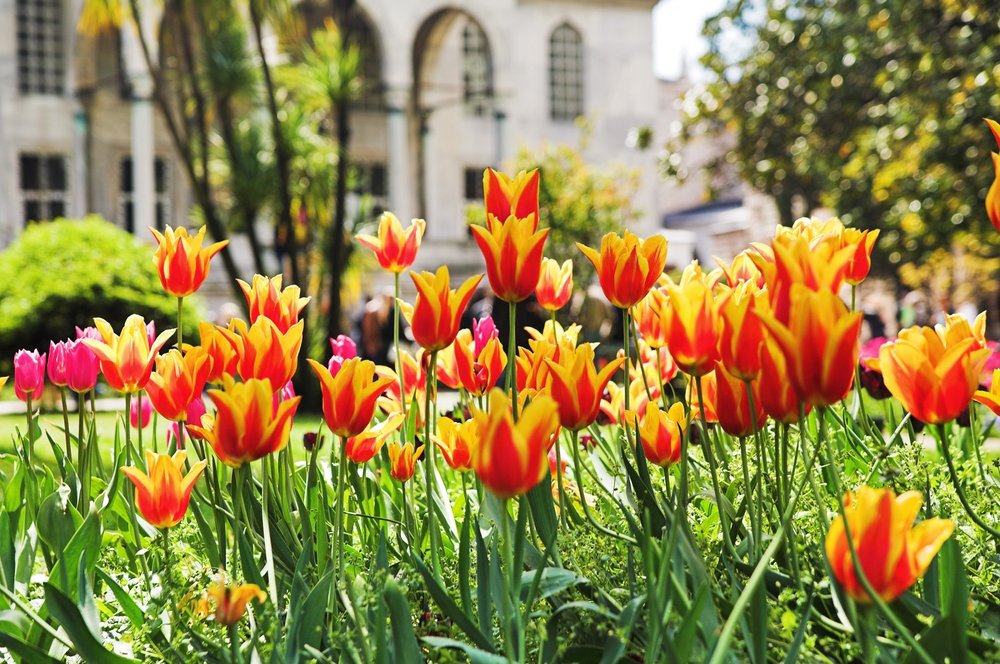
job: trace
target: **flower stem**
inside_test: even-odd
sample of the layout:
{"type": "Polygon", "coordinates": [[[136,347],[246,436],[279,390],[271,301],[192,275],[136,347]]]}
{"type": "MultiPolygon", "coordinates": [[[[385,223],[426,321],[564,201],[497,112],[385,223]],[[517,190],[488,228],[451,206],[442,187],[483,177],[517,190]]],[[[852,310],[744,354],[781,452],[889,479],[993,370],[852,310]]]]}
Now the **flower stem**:
{"type": "Polygon", "coordinates": [[[431,411],[432,395],[436,387],[436,375],[437,351],[434,351],[431,355],[426,377],[424,427],[425,468],[427,512],[427,523],[432,569],[439,578],[441,573],[439,556],[440,542],[440,535],[437,528],[434,503],[435,499],[436,478],[435,447],[431,439],[431,429],[432,415],[431,411]]]}
{"type": "MultiPolygon", "coordinates": [[[[72,453],[69,422],[68,409],[66,393],[66,388],[62,385],[60,388],[60,395],[63,418],[64,423],[65,445],[66,459],[68,463],[72,463],[72,453]]],[[[80,459],[78,458],[77,462],[80,463],[80,459]]]]}
{"type": "Polygon", "coordinates": [[[940,439],[942,451],[945,458],[951,479],[960,501],[965,511],[974,523],[991,535],[993,537],[1000,540],[1000,531],[988,525],[976,512],[969,502],[957,473],[949,447],[944,424],[938,424],[937,428],[940,439]]]}
{"type": "Polygon", "coordinates": [[[262,464],[262,509],[263,529],[266,563],[268,571],[268,584],[270,596],[274,604],[276,614],[280,614],[280,605],[278,593],[271,537],[269,513],[269,488],[270,482],[269,459],[265,458],[262,464]]]}
{"type": "Polygon", "coordinates": [[[511,395],[513,420],[516,422],[519,416],[517,394],[516,365],[516,353],[517,349],[516,338],[516,303],[512,301],[507,304],[509,305],[508,357],[507,362],[507,377],[506,375],[507,388],[511,395]]]}
{"type": "Polygon", "coordinates": [[[501,501],[500,526],[501,548],[503,563],[503,572],[501,576],[503,600],[503,618],[502,625],[504,637],[505,654],[508,662],[517,662],[514,625],[515,611],[516,602],[512,594],[513,580],[513,549],[510,535],[509,518],[509,499],[504,497],[501,501]]]}
{"type": "MultiPolygon", "coordinates": [[[[401,411],[402,412],[404,424],[406,420],[407,397],[405,388],[403,372],[403,365],[399,339],[400,315],[400,273],[396,272],[394,275],[394,313],[393,328],[394,360],[399,382],[400,392],[401,411]]],[[[406,428],[405,423],[401,430],[405,432],[406,428]]],[[[401,444],[405,444],[406,441],[402,439],[401,444]]]]}
{"type": "Polygon", "coordinates": [[[177,342],[176,347],[183,352],[183,334],[182,315],[183,297],[177,297],[177,342]]]}

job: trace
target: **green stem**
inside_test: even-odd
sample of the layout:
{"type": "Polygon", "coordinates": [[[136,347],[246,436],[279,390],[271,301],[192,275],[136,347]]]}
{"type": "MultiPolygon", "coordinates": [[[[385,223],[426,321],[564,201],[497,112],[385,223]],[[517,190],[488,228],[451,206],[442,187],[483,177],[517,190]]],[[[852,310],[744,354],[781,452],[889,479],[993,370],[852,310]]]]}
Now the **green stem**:
{"type": "Polygon", "coordinates": [[[33,407],[31,395],[29,392],[26,396],[26,413],[27,425],[28,445],[26,451],[26,457],[28,466],[29,474],[34,475],[33,452],[34,442],[33,419],[33,407]]]}
{"type": "Polygon", "coordinates": [[[431,354],[429,366],[426,377],[424,427],[425,469],[428,536],[432,568],[436,576],[440,577],[441,572],[439,551],[440,547],[440,536],[437,525],[435,511],[436,466],[435,459],[436,446],[431,439],[431,423],[433,418],[431,411],[432,395],[436,388],[436,376],[437,350],[431,354]]]}
{"type": "MultiPolygon", "coordinates": [[[[344,543],[343,539],[346,465],[346,438],[341,438],[337,480],[337,489],[336,494],[337,502],[334,546],[336,553],[336,565],[334,569],[334,578],[331,587],[331,600],[330,609],[333,609],[332,599],[335,595],[343,566],[343,555],[344,543]]],[[[331,462],[335,450],[331,449],[331,462]]]]}
{"type": "Polygon", "coordinates": [[[183,297],[177,297],[177,340],[176,349],[183,351],[183,334],[182,315],[183,297]]]}
{"type": "Polygon", "coordinates": [[[702,449],[709,467],[719,514],[720,522],[726,554],[732,554],[735,550],[730,540],[728,519],[724,507],[722,490],[712,447],[712,441],[705,413],[706,408],[703,394],[702,377],[695,378],[699,405],[699,413],[702,425],[704,438],[702,442],[702,449]]]}
{"type": "Polygon", "coordinates": [[[85,445],[84,440],[85,417],[84,416],[84,396],[81,392],[77,394],[78,416],[78,429],[77,452],[81,489],[78,503],[81,514],[86,515],[89,508],[90,475],[89,460],[90,455],[89,446],[85,445]]]}
{"type": "Polygon", "coordinates": [[[234,580],[237,578],[237,571],[239,563],[239,537],[241,536],[243,528],[243,512],[242,489],[240,482],[242,474],[242,467],[232,469],[231,484],[231,499],[233,503],[233,510],[234,521],[233,528],[234,542],[231,562],[232,568],[231,575],[234,580]]]}
{"type": "Polygon", "coordinates": [[[595,529],[604,534],[632,545],[635,545],[635,540],[628,536],[617,532],[606,527],[597,522],[592,513],[589,506],[584,485],[583,472],[580,450],[578,439],[579,431],[571,431],[571,444],[574,463],[574,470],[580,494],[580,500],[585,516],[588,521],[595,529]]]}
{"type": "Polygon", "coordinates": [[[510,535],[509,520],[509,499],[504,497],[501,501],[502,508],[500,516],[501,548],[504,569],[501,575],[503,599],[503,626],[505,653],[508,662],[517,662],[514,626],[516,599],[512,596],[513,578],[513,549],[510,535]]]}
{"type": "MultiPolygon", "coordinates": [[[[131,404],[132,393],[125,393],[125,409],[126,413],[125,422],[125,438],[127,465],[133,465],[138,462],[132,458],[131,435],[131,425],[129,416],[131,404]]],[[[141,536],[136,515],[135,496],[135,491],[126,491],[127,500],[131,524],[133,531],[137,553],[141,546],[141,536]]],[[[147,591],[151,590],[150,576],[144,557],[136,553],[142,569],[146,585],[147,591]]]]}
{"type": "Polygon", "coordinates": [[[68,463],[72,463],[72,453],[70,431],[66,390],[65,386],[60,386],[60,394],[64,425],[65,443],[66,459],[68,463]]]}
{"type": "Polygon", "coordinates": [[[509,309],[508,347],[507,372],[506,380],[507,384],[507,388],[511,396],[513,421],[517,422],[519,414],[517,396],[516,365],[516,355],[517,351],[516,338],[516,303],[512,301],[508,303],[509,309]]]}
{"type": "Polygon", "coordinates": [[[277,585],[270,529],[269,506],[269,487],[270,483],[269,458],[264,458],[262,465],[262,514],[266,564],[268,571],[268,585],[270,596],[275,608],[275,612],[280,615],[280,604],[277,585]]]}
{"type": "Polygon", "coordinates": [[[242,664],[242,657],[240,647],[237,624],[233,623],[228,626],[227,630],[230,643],[231,664],[242,664]]]}
{"type": "MultiPolygon", "coordinates": [[[[407,398],[404,381],[402,356],[399,339],[400,315],[400,273],[396,272],[394,275],[394,307],[393,330],[393,338],[396,370],[399,382],[400,392],[401,412],[403,416],[404,425],[400,431],[405,432],[406,429],[406,418],[407,398]]],[[[401,440],[401,444],[405,444],[406,440],[401,440]]],[[[405,436],[404,432],[400,436],[405,436]]]]}
{"type": "Polygon", "coordinates": [[[952,482],[961,503],[965,511],[975,524],[995,538],[1000,540],[1000,531],[988,525],[976,512],[969,502],[957,473],[949,448],[944,424],[938,424],[937,427],[940,439],[942,451],[946,461],[952,482]]]}

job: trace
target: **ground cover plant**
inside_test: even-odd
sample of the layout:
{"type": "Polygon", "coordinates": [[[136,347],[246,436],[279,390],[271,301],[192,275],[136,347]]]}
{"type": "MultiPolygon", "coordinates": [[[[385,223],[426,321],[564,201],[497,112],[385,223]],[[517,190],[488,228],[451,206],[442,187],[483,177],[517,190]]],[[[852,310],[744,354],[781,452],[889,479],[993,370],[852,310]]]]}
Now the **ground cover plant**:
{"type": "MultiPolygon", "coordinates": [[[[622,352],[601,367],[576,326],[555,322],[572,293],[572,267],[543,258],[548,231],[538,226],[538,171],[508,176],[486,170],[486,224],[471,229],[485,260],[488,285],[510,311],[505,338],[488,317],[463,330],[459,323],[482,274],[453,287],[447,268],[404,276],[419,250],[425,223],[382,215],[376,234],[357,238],[396,279],[411,278],[418,295],[395,309],[410,322],[416,353],[396,341],[393,367],[359,359],[352,339],[330,339],[331,358],[308,363],[323,395],[321,425],[301,437],[290,435],[301,402],[289,383],[297,369],[306,301],[296,286],[260,275],[243,285],[250,320],[200,326],[196,346],[180,329],[153,332],[139,315],[116,327],[99,318],[75,339],[15,354],[13,385],[27,412],[0,469],[0,647],[14,661],[418,662],[811,661],[975,662],[997,658],[1000,629],[996,458],[981,449],[1000,405],[1000,374],[985,371],[991,356],[983,316],[971,322],[954,315],[937,328],[909,328],[886,343],[859,349],[860,313],[838,296],[865,280],[878,233],[844,227],[838,220],[802,219],[709,273],[694,262],[675,280],[663,274],[668,248],[664,238],[608,233],[597,247],[579,246],[622,319],[622,352]],[[516,346],[516,304],[534,295],[553,318],[524,347],[516,346]],[[36,407],[46,382],[76,396],[78,411],[42,428],[36,407]],[[100,377],[125,399],[119,425],[109,433],[88,399],[100,377]],[[128,416],[149,403],[162,423],[156,434],[128,416]]],[[[220,245],[204,246],[203,234],[167,228],[154,255],[162,286],[179,306],[199,288],[220,245]]],[[[1000,229],[996,191],[987,210],[1000,229]]]]}

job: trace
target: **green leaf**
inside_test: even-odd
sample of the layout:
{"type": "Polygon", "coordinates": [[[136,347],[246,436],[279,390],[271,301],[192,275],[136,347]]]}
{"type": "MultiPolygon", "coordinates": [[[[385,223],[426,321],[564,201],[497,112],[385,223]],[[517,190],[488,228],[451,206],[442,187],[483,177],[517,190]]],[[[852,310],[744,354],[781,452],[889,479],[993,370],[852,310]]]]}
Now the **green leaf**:
{"type": "Polygon", "coordinates": [[[42,650],[19,639],[2,628],[0,628],[0,646],[21,657],[22,662],[34,664],[59,664],[59,660],[54,659],[42,650]]]}
{"type": "Polygon", "coordinates": [[[542,574],[538,587],[537,599],[544,599],[563,591],[579,583],[585,583],[587,579],[563,568],[557,567],[548,567],[538,570],[527,571],[522,574],[521,583],[521,601],[526,600],[532,583],[535,579],[536,574],[542,574]]]}
{"type": "Polygon", "coordinates": [[[98,579],[109,587],[122,609],[128,619],[133,626],[138,628],[143,626],[146,621],[146,617],[144,612],[132,598],[121,586],[114,578],[99,568],[95,571],[98,579]]]}
{"type": "Polygon", "coordinates": [[[506,664],[507,660],[503,657],[491,653],[462,642],[453,639],[441,637],[423,637],[422,640],[433,648],[438,649],[455,649],[463,651],[469,659],[470,664],[506,664]]]}
{"type": "Polygon", "coordinates": [[[413,628],[409,605],[398,585],[390,576],[386,580],[383,592],[383,597],[388,607],[392,631],[394,661],[400,664],[416,664],[423,661],[419,646],[413,628]]]}
{"type": "MultiPolygon", "coordinates": [[[[798,654],[804,641],[810,620],[800,620],[799,624],[784,660],[784,664],[795,664],[798,660],[798,654]]],[[[815,589],[813,589],[807,598],[804,609],[800,615],[809,617],[815,595],[815,589]]]]}
{"type": "Polygon", "coordinates": [[[39,505],[36,525],[40,540],[47,546],[54,557],[60,557],[63,551],[83,521],[82,517],[70,501],[70,488],[64,484],[55,491],[47,496],[39,505]]]}
{"type": "Polygon", "coordinates": [[[294,617],[290,626],[287,644],[286,657],[286,662],[297,662],[302,651],[309,648],[320,650],[325,620],[326,608],[333,576],[331,572],[327,572],[310,591],[303,602],[299,611],[294,613],[294,617]]]}
{"type": "Polygon", "coordinates": [[[62,628],[66,631],[76,650],[88,664],[130,664],[136,661],[121,656],[106,650],[96,635],[92,633],[79,609],[70,598],[51,583],[44,583],[45,606],[49,613],[62,628]]]}
{"type": "Polygon", "coordinates": [[[419,556],[414,555],[412,559],[418,571],[424,579],[427,589],[441,610],[473,641],[481,648],[488,650],[492,649],[491,642],[459,607],[426,566],[419,556]]]}
{"type": "Polygon", "coordinates": [[[92,573],[95,568],[100,553],[102,534],[100,514],[96,511],[92,511],[64,548],[63,554],[54,566],[49,578],[56,588],[68,593],[76,601],[79,579],[79,573],[82,569],[88,574],[92,573]]]}

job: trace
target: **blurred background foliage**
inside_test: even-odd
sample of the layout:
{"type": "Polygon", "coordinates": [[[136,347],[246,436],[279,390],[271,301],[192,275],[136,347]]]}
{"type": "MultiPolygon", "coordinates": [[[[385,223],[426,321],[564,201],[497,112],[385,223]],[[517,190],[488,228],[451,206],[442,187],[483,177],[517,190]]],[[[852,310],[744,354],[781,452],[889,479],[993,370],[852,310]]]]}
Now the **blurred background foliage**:
{"type": "Polygon", "coordinates": [[[997,271],[1000,242],[983,209],[983,200],[994,175],[989,151],[996,149],[983,117],[1000,117],[1000,14],[992,0],[860,0],[846,4],[814,0],[733,0],[703,28],[710,47],[702,62],[710,80],[689,94],[680,141],[698,134],[736,134],[726,158],[752,186],[775,197],[783,224],[817,208],[830,208],[849,224],[882,229],[874,266],[883,273],[897,273],[908,284],[923,284],[931,267],[923,263],[933,256],[936,269],[949,262],[976,282],[985,282],[997,271]]]}

